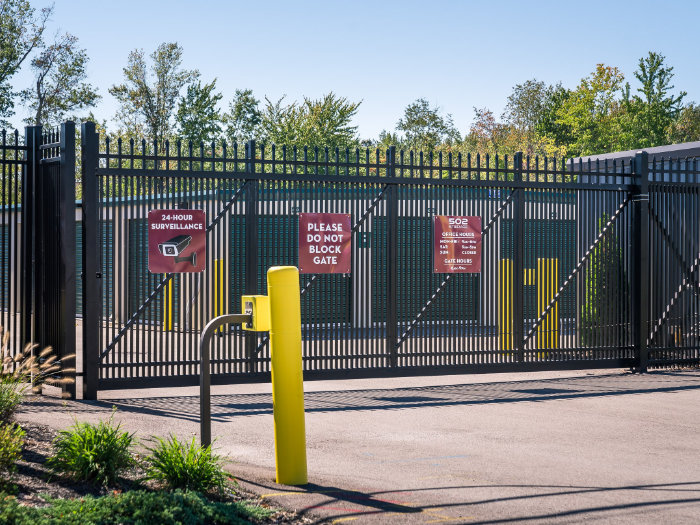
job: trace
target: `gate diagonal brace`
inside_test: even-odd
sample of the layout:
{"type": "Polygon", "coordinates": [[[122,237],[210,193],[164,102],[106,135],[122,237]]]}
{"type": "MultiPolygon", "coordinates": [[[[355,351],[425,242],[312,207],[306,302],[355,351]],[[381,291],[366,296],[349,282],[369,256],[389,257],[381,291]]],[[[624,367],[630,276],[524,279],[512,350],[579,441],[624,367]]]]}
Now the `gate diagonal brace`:
{"type": "MultiPolygon", "coordinates": [[[[145,309],[149,306],[152,301],[158,297],[160,293],[176,274],[174,273],[168,273],[160,282],[144,302],[139,307],[136,311],[120,330],[114,338],[100,354],[98,360],[101,361],[115,348],[117,344],[124,336],[127,332],[139,318],[145,309]]],[[[206,229],[207,234],[218,224],[225,214],[233,205],[243,192],[245,184],[240,187],[212,221],[206,229]]]]}
{"type": "Polygon", "coordinates": [[[672,253],[675,257],[681,268],[688,278],[692,280],[697,284],[698,283],[694,276],[689,274],[687,268],[690,266],[681,254],[668,231],[652,207],[650,205],[650,214],[655,224],[658,228],[664,239],[671,249],[672,253]]]}
{"type": "MultiPolygon", "coordinates": [[[[434,303],[436,299],[445,288],[452,276],[452,274],[448,274],[431,297],[398,340],[396,347],[399,348],[409,335],[422,319],[425,314],[434,303]]],[[[488,232],[512,201],[514,190],[511,190],[511,192],[491,218],[489,222],[484,228],[481,233],[482,237],[488,232]]]]}
{"type": "MultiPolygon", "coordinates": [[[[683,290],[687,288],[691,284],[688,279],[684,278],[678,288],[665,310],[659,319],[654,322],[654,327],[649,339],[649,343],[651,343],[663,325],[668,319],[671,311],[676,301],[680,296],[683,290]]],[[[691,275],[695,273],[700,266],[700,253],[690,268],[689,272],[691,275]]],[[[691,278],[690,280],[694,282],[697,290],[698,285],[696,280],[691,278]]]]}
{"type": "MultiPolygon", "coordinates": [[[[351,234],[355,233],[383,199],[388,186],[389,185],[385,185],[380,192],[360,218],[351,229],[351,234]]],[[[301,289],[300,296],[303,296],[311,287],[313,283],[317,280],[318,274],[314,274],[301,289]]],[[[263,350],[267,344],[270,336],[266,334],[256,348],[255,352],[256,354],[263,350]]]]}
{"type": "Polygon", "coordinates": [[[631,202],[631,198],[627,197],[619,207],[607,223],[598,236],[590,246],[570,275],[567,278],[551,301],[533,325],[523,341],[523,349],[535,333],[538,328],[558,301],[562,293],[573,280],[591,255],[593,251],[612,225],[620,216],[627,204],[631,202]]]}
{"type": "Polygon", "coordinates": [[[700,256],[689,267],[679,252],[663,224],[658,217],[654,210],[650,209],[652,218],[670,247],[673,254],[676,257],[682,272],[686,275],[666,307],[660,318],[655,321],[653,326],[653,330],[649,338],[650,344],[658,333],[661,328],[669,318],[672,309],[682,292],[690,286],[696,290],[700,288],[700,284],[694,275],[698,269],[700,261],[700,256]]]}

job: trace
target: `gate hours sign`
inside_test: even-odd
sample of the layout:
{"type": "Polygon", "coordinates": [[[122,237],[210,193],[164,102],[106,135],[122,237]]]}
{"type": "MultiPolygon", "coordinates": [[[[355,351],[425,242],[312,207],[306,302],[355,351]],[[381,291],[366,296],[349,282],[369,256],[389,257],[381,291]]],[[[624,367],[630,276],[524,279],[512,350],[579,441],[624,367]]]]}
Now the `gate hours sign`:
{"type": "Polygon", "coordinates": [[[475,216],[433,216],[433,249],[434,273],[480,273],[481,269],[482,234],[481,217],[475,216]]]}
{"type": "Polygon", "coordinates": [[[201,272],[205,269],[206,256],[206,235],[205,212],[201,210],[159,209],[149,211],[148,220],[148,264],[150,273],[190,273],[201,272]]]}
{"type": "Polygon", "coordinates": [[[320,213],[299,213],[299,273],[351,273],[351,218],[349,214],[320,213]]]}

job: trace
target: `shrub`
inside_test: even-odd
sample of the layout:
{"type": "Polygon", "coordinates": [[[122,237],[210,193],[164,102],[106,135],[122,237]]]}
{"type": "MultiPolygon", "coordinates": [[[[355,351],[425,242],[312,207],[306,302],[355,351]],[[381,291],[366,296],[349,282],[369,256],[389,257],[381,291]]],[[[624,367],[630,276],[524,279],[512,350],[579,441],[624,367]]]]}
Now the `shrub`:
{"type": "Polygon", "coordinates": [[[61,473],[78,480],[82,480],[101,485],[110,485],[115,483],[122,472],[136,463],[130,452],[134,442],[133,434],[120,430],[121,425],[113,426],[113,414],[107,422],[100,421],[97,425],[77,422],[70,429],[61,431],[54,442],[55,454],[46,461],[54,473],[61,473]]]}
{"type": "Polygon", "coordinates": [[[0,425],[0,472],[4,472],[13,473],[16,468],[16,462],[21,456],[25,433],[19,425],[5,423],[0,425]]]}
{"type": "Polygon", "coordinates": [[[198,493],[129,491],[122,494],[114,494],[97,498],[89,496],[80,499],[66,500],[49,500],[50,505],[42,508],[20,506],[14,498],[0,493],[0,523],[12,523],[16,525],[71,524],[81,525],[87,523],[144,523],[159,524],[164,523],[234,525],[251,523],[268,517],[274,512],[246,502],[211,502],[198,493]]]}
{"type": "Polygon", "coordinates": [[[171,489],[193,490],[200,492],[207,492],[215,488],[222,492],[226,477],[222,467],[222,460],[219,456],[212,454],[211,446],[203,447],[196,445],[194,436],[190,443],[180,442],[174,435],[167,440],[156,438],[158,444],[148,450],[152,453],[148,459],[147,479],[155,480],[163,483],[171,489]]]}
{"type": "Polygon", "coordinates": [[[9,422],[22,400],[25,387],[23,384],[11,378],[2,377],[0,380],[0,424],[5,424],[9,422]]]}
{"type": "MultiPolygon", "coordinates": [[[[10,343],[10,333],[0,326],[0,423],[9,421],[22,399],[28,385],[38,386],[44,383],[57,386],[74,382],[74,378],[64,376],[76,370],[73,368],[65,368],[62,361],[57,358],[51,347],[47,347],[36,355],[34,351],[39,347],[28,343],[22,350],[13,355],[10,343]]],[[[64,360],[73,359],[73,355],[65,356],[64,360]]]]}

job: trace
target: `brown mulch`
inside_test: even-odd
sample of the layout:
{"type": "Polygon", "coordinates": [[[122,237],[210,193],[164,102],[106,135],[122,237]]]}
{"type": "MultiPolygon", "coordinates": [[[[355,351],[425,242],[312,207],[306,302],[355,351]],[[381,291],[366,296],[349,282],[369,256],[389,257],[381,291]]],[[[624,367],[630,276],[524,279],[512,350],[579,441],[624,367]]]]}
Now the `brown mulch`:
{"type": "MultiPolygon", "coordinates": [[[[90,495],[95,497],[133,489],[158,490],[158,486],[151,482],[138,482],[146,475],[142,467],[134,467],[123,475],[118,486],[100,487],[84,482],[75,481],[65,477],[53,475],[46,463],[53,451],[52,443],[59,432],[47,426],[30,423],[21,423],[26,435],[21,459],[17,463],[17,470],[9,481],[17,488],[11,491],[21,505],[38,507],[50,505],[45,498],[75,499],[90,495]]],[[[293,512],[279,509],[265,524],[307,524],[312,521],[293,512]]],[[[239,488],[228,492],[221,498],[228,501],[253,500],[262,506],[269,507],[269,505],[254,494],[241,491],[239,488]]]]}

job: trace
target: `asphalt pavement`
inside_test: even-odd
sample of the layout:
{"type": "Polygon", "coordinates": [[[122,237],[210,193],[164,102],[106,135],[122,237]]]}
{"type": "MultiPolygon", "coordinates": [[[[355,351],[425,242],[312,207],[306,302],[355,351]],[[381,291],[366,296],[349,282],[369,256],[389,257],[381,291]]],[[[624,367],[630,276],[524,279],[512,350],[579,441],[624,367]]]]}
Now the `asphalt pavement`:
{"type": "MultiPolygon", "coordinates": [[[[212,386],[212,433],[217,451],[231,460],[227,467],[243,485],[276,505],[294,509],[318,523],[369,524],[484,523],[700,523],[700,370],[660,371],[637,375],[620,370],[611,370],[306,382],[305,392],[308,470],[310,484],[299,488],[274,484],[274,450],[271,388],[269,384],[212,386]]],[[[106,420],[115,406],[115,419],[145,443],[152,436],[174,434],[186,439],[199,433],[199,388],[101,392],[99,401],[66,401],[43,396],[26,403],[18,418],[64,428],[78,421],[106,420]]]]}

